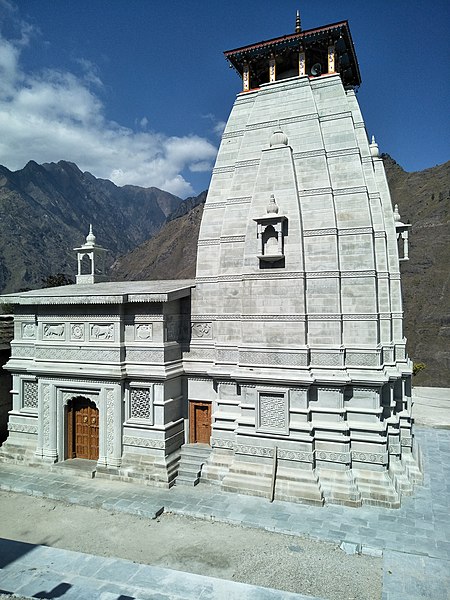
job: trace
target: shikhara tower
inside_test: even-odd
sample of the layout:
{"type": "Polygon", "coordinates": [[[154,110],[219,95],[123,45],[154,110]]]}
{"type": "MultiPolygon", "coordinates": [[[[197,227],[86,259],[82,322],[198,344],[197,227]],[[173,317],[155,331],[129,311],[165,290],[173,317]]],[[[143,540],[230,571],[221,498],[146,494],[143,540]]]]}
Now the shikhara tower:
{"type": "Polygon", "coordinates": [[[236,99],[222,139],[204,211],[198,246],[196,284],[192,301],[192,340],[184,359],[190,402],[212,403],[211,455],[201,477],[225,489],[289,500],[340,502],[357,506],[363,502],[395,507],[421,476],[412,434],[411,405],[411,362],[405,353],[399,260],[396,223],[384,169],[375,141],[369,142],[354,90],[362,81],[347,21],[303,32],[297,19],[296,33],[225,52],[225,56],[243,80],[243,90],[236,99]]]}
{"type": "Polygon", "coordinates": [[[354,90],[361,81],[347,22],[302,32],[298,21],[296,33],[225,53],[243,80],[244,91],[238,95],[223,136],[205,207],[199,236],[196,280],[105,282],[101,263],[105,252],[91,231],[78,249],[78,284],[6,295],[0,301],[16,304],[11,357],[5,367],[13,374],[12,409],[8,415],[9,437],[0,450],[0,460],[45,466],[63,462],[70,470],[74,459],[84,459],[96,475],[166,487],[205,482],[227,490],[292,501],[345,503],[356,507],[365,502],[394,508],[422,477],[412,432],[411,405],[411,363],[404,350],[398,246],[407,257],[408,227],[393,210],[383,166],[375,141],[369,144],[354,90]]]}

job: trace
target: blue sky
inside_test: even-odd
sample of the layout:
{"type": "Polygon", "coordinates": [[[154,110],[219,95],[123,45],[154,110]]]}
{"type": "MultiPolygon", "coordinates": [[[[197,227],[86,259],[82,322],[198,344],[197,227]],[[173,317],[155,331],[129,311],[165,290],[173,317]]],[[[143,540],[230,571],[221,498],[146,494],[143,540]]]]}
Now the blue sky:
{"type": "Polygon", "coordinates": [[[450,159],[449,43],[450,3],[446,0],[345,0],[299,1],[287,0],[25,0],[0,0],[0,163],[13,170],[20,169],[31,159],[41,162],[70,160],[97,176],[111,179],[118,185],[129,184],[160,187],[183,197],[198,193],[208,186],[221,132],[242,82],[223,57],[222,51],[295,31],[295,11],[300,8],[303,30],[347,19],[353,36],[363,81],[358,96],[369,136],[375,135],[381,151],[389,153],[406,171],[422,170],[450,159]]]}

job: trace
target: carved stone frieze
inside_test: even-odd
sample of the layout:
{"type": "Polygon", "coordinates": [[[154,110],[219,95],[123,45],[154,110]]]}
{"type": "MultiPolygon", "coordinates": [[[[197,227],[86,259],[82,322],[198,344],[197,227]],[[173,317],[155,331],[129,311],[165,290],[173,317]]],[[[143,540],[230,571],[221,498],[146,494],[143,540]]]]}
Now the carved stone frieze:
{"type": "Polygon", "coordinates": [[[337,235],[338,231],[337,228],[321,228],[323,229],[304,230],[303,232],[303,236],[306,237],[312,237],[330,235],[337,235]]]}
{"type": "Polygon", "coordinates": [[[356,352],[346,352],[346,365],[351,366],[367,366],[369,367],[374,366],[374,367],[379,365],[379,355],[374,353],[356,352]]]}
{"type": "Polygon", "coordinates": [[[35,345],[18,345],[14,342],[11,349],[11,356],[14,358],[30,358],[34,357],[35,351],[35,345]]]}
{"type": "Polygon", "coordinates": [[[401,454],[401,447],[400,443],[392,443],[392,442],[388,444],[389,455],[390,454],[401,454]]]}
{"type": "Polygon", "coordinates": [[[214,168],[212,172],[214,176],[214,174],[219,174],[224,173],[233,172],[235,169],[234,165],[230,165],[232,166],[228,166],[218,167],[214,168]]]}
{"type": "Polygon", "coordinates": [[[306,353],[292,353],[280,352],[276,353],[272,352],[250,351],[239,351],[239,358],[241,365],[253,365],[255,364],[277,366],[307,366],[308,358],[306,353]]]}
{"type": "Polygon", "coordinates": [[[229,440],[218,438],[211,437],[211,444],[213,448],[221,448],[228,449],[232,450],[234,447],[234,442],[231,440],[229,440]]]}
{"type": "Polygon", "coordinates": [[[401,435],[401,446],[404,447],[412,447],[413,443],[413,438],[410,436],[401,435]]]}
{"type": "Polygon", "coordinates": [[[73,341],[84,341],[85,334],[84,325],[85,324],[79,323],[72,323],[70,326],[70,339],[73,341]]]}
{"type": "Polygon", "coordinates": [[[147,438],[127,436],[123,436],[123,444],[128,446],[148,448],[155,449],[165,449],[165,444],[164,440],[155,440],[147,438]]]}
{"type": "Polygon", "coordinates": [[[267,447],[255,446],[248,445],[236,444],[234,448],[236,454],[242,454],[256,456],[272,458],[275,449],[267,447]]]}
{"type": "Polygon", "coordinates": [[[159,363],[164,361],[164,355],[162,351],[156,350],[141,350],[137,349],[127,348],[126,351],[126,360],[130,362],[140,362],[155,363],[159,363]]]}
{"type": "Polygon", "coordinates": [[[288,424],[287,420],[288,416],[288,406],[286,394],[267,393],[261,392],[258,395],[258,428],[262,430],[283,433],[288,433],[288,424]]]}
{"type": "Polygon", "coordinates": [[[314,457],[313,452],[301,451],[296,451],[280,449],[278,451],[278,459],[297,461],[298,462],[304,462],[313,463],[314,457]]]}
{"type": "Polygon", "coordinates": [[[7,426],[8,431],[13,432],[33,434],[37,434],[38,430],[38,429],[37,425],[14,423],[9,422],[7,426]]]}
{"type": "Polygon", "coordinates": [[[384,453],[363,452],[352,450],[351,453],[352,460],[360,462],[372,463],[381,464],[387,464],[388,460],[388,456],[387,453],[383,454],[384,453]]]}
{"type": "Polygon", "coordinates": [[[315,453],[316,460],[324,460],[330,462],[345,463],[347,464],[351,462],[351,457],[350,452],[337,452],[320,450],[316,450],[315,453]]]}
{"type": "Polygon", "coordinates": [[[115,362],[120,360],[120,349],[106,350],[87,348],[75,348],[67,347],[63,348],[39,347],[36,348],[36,358],[42,360],[65,360],[75,362],[115,362]]]}
{"type": "Polygon", "coordinates": [[[343,353],[329,353],[323,352],[311,351],[311,364],[322,366],[343,366],[343,353]]]}

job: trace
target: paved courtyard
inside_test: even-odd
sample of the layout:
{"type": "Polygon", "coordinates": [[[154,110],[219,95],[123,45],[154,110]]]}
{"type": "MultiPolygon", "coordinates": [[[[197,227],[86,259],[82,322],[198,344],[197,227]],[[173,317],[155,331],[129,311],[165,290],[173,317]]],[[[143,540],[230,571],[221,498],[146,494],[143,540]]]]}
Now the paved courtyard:
{"type": "MultiPolygon", "coordinates": [[[[95,479],[76,478],[57,469],[48,471],[4,464],[0,465],[0,489],[8,491],[45,497],[70,503],[129,513],[152,518],[164,511],[295,535],[307,535],[317,539],[345,543],[345,550],[377,555],[383,552],[383,600],[449,600],[450,594],[450,430],[416,427],[416,436],[423,452],[425,476],[423,486],[417,486],[413,496],[403,498],[402,507],[397,510],[369,507],[355,509],[334,505],[318,507],[276,501],[271,503],[265,499],[225,493],[204,485],[191,488],[181,486],[166,490],[95,479]]],[[[124,600],[134,598],[158,598],[162,599],[189,598],[213,599],[220,598],[307,598],[303,596],[189,574],[106,559],[42,547],[30,549],[10,541],[2,541],[0,556],[14,556],[10,561],[4,559],[0,573],[0,590],[23,592],[31,595],[37,591],[50,590],[61,582],[61,574],[70,571],[65,566],[87,561],[93,565],[98,561],[111,565],[113,573],[120,573],[120,583],[103,569],[105,579],[100,593],[98,580],[87,581],[73,580],[85,590],[78,599],[124,600]],[[58,562],[57,577],[51,572],[48,582],[44,581],[40,566],[48,564],[50,554],[58,562]],[[137,585],[138,572],[154,585],[154,589],[146,591],[137,585]],[[22,580],[28,564],[29,581],[22,580]],[[110,591],[104,585],[106,580],[111,582],[110,591]],[[30,559],[35,570],[30,572],[30,559]]],[[[40,597],[63,597],[68,600],[76,597],[76,587],[40,597]]],[[[94,572],[103,573],[99,566],[94,572]]]]}

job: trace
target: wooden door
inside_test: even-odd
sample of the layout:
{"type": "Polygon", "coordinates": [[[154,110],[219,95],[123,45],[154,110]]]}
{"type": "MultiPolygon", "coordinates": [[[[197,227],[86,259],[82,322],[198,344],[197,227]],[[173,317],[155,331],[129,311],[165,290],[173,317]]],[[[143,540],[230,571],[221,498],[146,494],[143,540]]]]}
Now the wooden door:
{"type": "Polygon", "coordinates": [[[98,460],[99,456],[99,417],[98,410],[94,403],[83,397],[77,397],[70,401],[68,407],[68,433],[67,437],[68,441],[68,458],[80,458],[92,460],[98,460]]]}
{"type": "Polygon", "coordinates": [[[190,404],[189,425],[190,429],[190,434],[189,438],[190,443],[197,443],[210,444],[211,430],[211,403],[203,402],[191,401],[190,404]]]}

